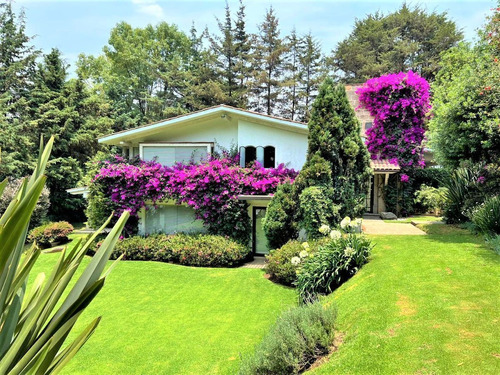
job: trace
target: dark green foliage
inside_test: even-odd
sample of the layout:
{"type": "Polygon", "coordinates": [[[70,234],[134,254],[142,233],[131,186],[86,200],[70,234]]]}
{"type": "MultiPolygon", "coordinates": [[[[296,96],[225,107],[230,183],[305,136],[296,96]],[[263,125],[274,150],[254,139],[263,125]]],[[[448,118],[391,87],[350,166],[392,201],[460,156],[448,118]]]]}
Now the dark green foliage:
{"type": "Polygon", "coordinates": [[[426,209],[425,205],[415,201],[415,192],[419,190],[422,185],[437,188],[444,186],[445,182],[449,177],[449,173],[446,169],[440,168],[429,168],[419,169],[416,168],[406,171],[410,178],[408,183],[401,183],[400,174],[394,174],[389,176],[388,185],[384,186],[384,201],[386,205],[386,210],[394,213],[400,216],[406,216],[421,213],[425,213],[426,209]]]}
{"type": "Polygon", "coordinates": [[[279,248],[271,251],[266,257],[267,262],[265,270],[273,281],[281,284],[291,286],[296,279],[297,266],[291,263],[291,259],[295,257],[299,257],[299,252],[306,250],[299,241],[293,240],[288,242],[279,248]]]}
{"type": "Polygon", "coordinates": [[[317,97],[313,104],[309,126],[308,161],[317,154],[326,160],[330,165],[334,191],[334,203],[341,206],[340,217],[349,216],[353,217],[360,216],[363,212],[364,207],[363,203],[368,187],[371,171],[369,162],[370,158],[367,150],[360,137],[360,125],[355,115],[354,110],[348,101],[344,85],[335,85],[328,77],[321,86],[317,97]]]}
{"type": "Polygon", "coordinates": [[[427,12],[419,6],[411,7],[405,3],[396,12],[385,15],[378,12],[367,16],[363,19],[356,20],[354,29],[348,37],[337,45],[334,55],[334,66],[344,73],[344,79],[353,82],[363,82],[370,78],[390,73],[412,70],[428,80],[432,80],[439,69],[440,53],[450,48],[463,38],[463,34],[448,17],[447,13],[427,12]]]}
{"type": "Polygon", "coordinates": [[[298,202],[293,199],[292,192],[292,184],[288,183],[284,183],[277,188],[277,190],[267,208],[263,227],[267,238],[269,247],[273,249],[281,247],[291,239],[297,238],[298,234],[298,226],[295,218],[297,209],[296,207],[298,202]]]}
{"type": "Polygon", "coordinates": [[[243,201],[230,200],[227,204],[227,209],[224,210],[224,218],[221,218],[216,225],[210,225],[208,228],[209,233],[212,234],[231,238],[243,245],[247,245],[249,243],[251,235],[251,225],[250,218],[248,214],[248,204],[243,201]]]}
{"type": "Polygon", "coordinates": [[[123,260],[137,260],[166,262],[171,261],[188,266],[213,267],[232,267],[237,266],[247,260],[250,254],[250,249],[226,237],[212,235],[200,234],[193,235],[181,234],[168,235],[162,234],[156,234],[144,238],[138,236],[130,237],[118,242],[111,256],[113,260],[123,255],[123,260]]]}
{"type": "Polygon", "coordinates": [[[482,204],[473,211],[472,216],[472,221],[474,225],[478,230],[481,233],[489,235],[500,235],[500,196],[495,196],[489,198],[482,204]]]}
{"type": "Polygon", "coordinates": [[[477,194],[473,194],[473,192],[476,188],[476,182],[479,175],[477,169],[465,168],[457,168],[444,183],[448,190],[447,195],[447,202],[445,207],[444,216],[445,221],[450,224],[468,222],[469,210],[481,203],[482,202],[473,202],[471,206],[467,203],[477,194]]]}
{"type": "Polygon", "coordinates": [[[331,198],[333,195],[333,189],[321,186],[312,186],[303,190],[299,197],[300,207],[300,228],[302,228],[306,231],[308,238],[313,239],[322,236],[318,229],[323,225],[329,225],[340,221],[340,218],[338,214],[341,208],[340,206],[334,204],[331,198]]]}
{"type": "Polygon", "coordinates": [[[373,247],[370,240],[361,235],[349,234],[338,239],[333,239],[318,248],[314,256],[308,259],[303,265],[299,273],[297,280],[297,287],[300,297],[303,302],[310,302],[316,300],[319,295],[329,294],[339,286],[355,274],[367,261],[373,247]]]}
{"type": "Polygon", "coordinates": [[[36,245],[42,248],[50,247],[52,243],[62,243],[68,241],[68,235],[73,232],[73,226],[67,222],[63,221],[58,222],[50,223],[35,228],[29,233],[28,241],[36,243],[36,245]]]}
{"type": "Polygon", "coordinates": [[[257,348],[253,356],[244,358],[240,371],[240,375],[273,375],[298,374],[308,369],[316,359],[328,353],[334,339],[334,330],[336,311],[332,304],[323,305],[317,302],[312,304],[295,307],[284,312],[282,314],[257,348]]]}

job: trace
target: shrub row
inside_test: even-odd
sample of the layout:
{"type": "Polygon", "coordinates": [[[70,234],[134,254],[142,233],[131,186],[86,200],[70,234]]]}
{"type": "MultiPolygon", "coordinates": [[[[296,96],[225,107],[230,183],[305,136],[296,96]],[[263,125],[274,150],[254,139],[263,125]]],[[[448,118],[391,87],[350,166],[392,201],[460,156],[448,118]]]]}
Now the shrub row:
{"type": "Polygon", "coordinates": [[[324,305],[318,302],[311,304],[298,306],[286,311],[282,314],[257,348],[253,356],[244,358],[240,371],[240,375],[269,375],[298,374],[308,369],[316,359],[328,353],[334,339],[334,326],[336,314],[335,309],[330,305],[324,305]]]}
{"type": "Polygon", "coordinates": [[[135,236],[121,240],[116,245],[111,258],[116,259],[123,254],[123,259],[128,260],[158,261],[162,262],[166,262],[170,261],[184,265],[208,267],[235,267],[248,259],[250,253],[250,249],[229,238],[217,235],[199,234],[192,235],[184,234],[164,235],[166,234],[158,234],[145,237],[135,236]]]}
{"type": "Polygon", "coordinates": [[[38,246],[42,248],[50,247],[52,243],[62,243],[68,241],[68,235],[73,232],[74,229],[72,225],[64,221],[60,221],[46,224],[35,228],[29,233],[28,241],[33,242],[38,246]]]}

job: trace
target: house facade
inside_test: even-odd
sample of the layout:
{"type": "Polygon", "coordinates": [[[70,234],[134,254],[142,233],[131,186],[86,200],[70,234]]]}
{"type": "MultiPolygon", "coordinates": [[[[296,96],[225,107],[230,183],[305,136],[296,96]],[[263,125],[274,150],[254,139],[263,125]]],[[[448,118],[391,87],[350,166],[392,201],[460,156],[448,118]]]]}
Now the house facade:
{"type": "MultiPolygon", "coordinates": [[[[220,105],[199,111],[105,136],[99,139],[100,143],[121,147],[124,157],[132,158],[138,156],[144,160],[155,160],[167,166],[180,162],[187,162],[191,160],[202,160],[214,151],[237,148],[240,155],[240,163],[242,167],[253,161],[258,161],[266,168],[271,168],[283,163],[289,168],[300,170],[306,159],[308,143],[308,129],[305,123],[265,115],[224,105],[220,105]]],[[[201,221],[195,219],[193,210],[186,206],[179,206],[172,202],[166,202],[153,209],[144,209],[140,214],[139,233],[144,235],[160,231],[165,233],[197,231],[204,230],[201,221]]],[[[267,207],[272,196],[253,196],[240,196],[239,199],[247,202],[249,207],[248,211],[252,224],[252,247],[256,254],[268,253],[267,244],[262,225],[267,207]]],[[[371,163],[374,173],[372,186],[377,188],[378,184],[387,183],[388,175],[399,171],[396,166],[380,161],[376,161],[371,163]]],[[[371,212],[377,213],[385,209],[380,190],[372,188],[368,195],[367,206],[371,212]]]]}

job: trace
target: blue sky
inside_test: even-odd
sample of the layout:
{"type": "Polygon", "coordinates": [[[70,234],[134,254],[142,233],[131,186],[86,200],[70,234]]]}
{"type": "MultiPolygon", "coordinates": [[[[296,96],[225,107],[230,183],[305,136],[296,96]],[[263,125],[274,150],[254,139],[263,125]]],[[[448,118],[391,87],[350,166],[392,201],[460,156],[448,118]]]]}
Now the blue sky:
{"type": "MultiPolygon", "coordinates": [[[[216,30],[216,16],[220,18],[224,16],[225,1],[217,0],[194,1],[188,0],[94,0],[81,1],[70,0],[18,0],[13,3],[16,9],[24,7],[27,19],[27,34],[36,36],[34,43],[46,53],[54,46],[61,50],[68,63],[74,63],[79,53],[99,54],[107,42],[110,31],[117,22],[125,21],[137,27],[164,21],[175,24],[182,30],[188,32],[193,21],[198,30],[202,30],[207,25],[212,32],[216,30]]],[[[351,32],[355,20],[375,11],[390,12],[396,10],[403,1],[378,0],[380,1],[312,0],[245,0],[248,31],[256,31],[258,23],[262,21],[265,11],[272,5],[275,9],[280,21],[282,33],[287,34],[294,26],[299,34],[311,31],[322,44],[324,52],[330,51],[351,32]]],[[[471,0],[435,1],[412,1],[408,4],[422,4],[427,10],[440,12],[447,11],[449,15],[463,31],[467,40],[474,40],[476,29],[484,23],[485,17],[495,5],[495,1],[471,0]]],[[[229,0],[230,8],[236,12],[239,0],[229,0]]]]}

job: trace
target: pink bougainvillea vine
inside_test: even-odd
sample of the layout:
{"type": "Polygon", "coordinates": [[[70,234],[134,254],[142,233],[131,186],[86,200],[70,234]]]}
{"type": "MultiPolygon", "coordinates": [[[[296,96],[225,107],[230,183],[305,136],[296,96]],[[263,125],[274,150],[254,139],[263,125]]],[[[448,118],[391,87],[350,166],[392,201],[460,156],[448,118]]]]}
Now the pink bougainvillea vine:
{"type": "Polygon", "coordinates": [[[105,162],[93,181],[104,186],[108,196],[115,206],[115,212],[118,216],[123,210],[129,210],[132,216],[137,216],[140,210],[150,204],[156,204],[162,201],[171,200],[178,204],[185,204],[193,208],[197,218],[203,221],[209,232],[227,235],[245,242],[248,237],[248,217],[245,204],[237,200],[239,195],[269,194],[274,192],[278,185],[286,181],[292,181],[298,173],[292,169],[288,169],[282,164],[275,168],[264,169],[258,162],[249,168],[241,168],[237,163],[237,158],[224,157],[219,159],[213,158],[200,164],[177,164],[172,167],[167,167],[155,162],[140,161],[131,164],[117,156],[114,160],[105,162]]]}
{"type": "Polygon", "coordinates": [[[366,143],[373,159],[388,159],[391,163],[398,164],[404,169],[425,166],[422,143],[425,137],[427,115],[431,109],[429,89],[429,83],[415,72],[391,74],[368,80],[365,84],[356,91],[362,107],[366,108],[374,118],[374,125],[366,131],[367,139],[366,143]]]}

